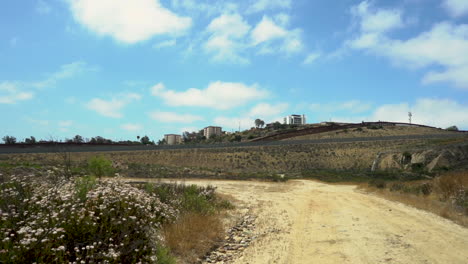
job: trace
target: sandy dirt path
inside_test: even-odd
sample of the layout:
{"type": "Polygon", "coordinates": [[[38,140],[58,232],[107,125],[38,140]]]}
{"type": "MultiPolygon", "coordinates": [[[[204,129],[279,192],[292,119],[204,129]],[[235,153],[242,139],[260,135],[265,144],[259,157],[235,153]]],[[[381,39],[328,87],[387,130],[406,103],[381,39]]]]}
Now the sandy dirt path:
{"type": "Polygon", "coordinates": [[[401,204],[359,192],[354,186],[344,185],[330,185],[313,181],[299,180],[282,183],[276,183],[241,181],[221,181],[192,180],[184,182],[202,185],[210,184],[218,187],[220,193],[230,195],[237,199],[240,213],[249,211],[257,216],[255,232],[258,238],[236,259],[235,263],[388,263],[439,263],[443,264],[468,263],[468,229],[455,224],[436,215],[401,204]]]}

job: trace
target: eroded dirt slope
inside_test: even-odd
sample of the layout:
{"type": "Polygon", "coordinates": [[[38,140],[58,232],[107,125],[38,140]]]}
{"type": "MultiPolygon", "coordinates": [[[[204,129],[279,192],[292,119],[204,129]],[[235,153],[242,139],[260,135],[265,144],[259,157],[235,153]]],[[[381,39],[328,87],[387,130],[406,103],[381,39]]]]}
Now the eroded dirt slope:
{"type": "Polygon", "coordinates": [[[257,216],[255,233],[259,237],[234,261],[237,263],[387,263],[468,263],[468,230],[436,215],[357,191],[354,186],[325,184],[312,181],[300,180],[283,183],[249,182],[194,180],[185,182],[204,185],[209,184],[217,186],[219,192],[233,196],[238,200],[241,211],[250,211],[257,216]]]}

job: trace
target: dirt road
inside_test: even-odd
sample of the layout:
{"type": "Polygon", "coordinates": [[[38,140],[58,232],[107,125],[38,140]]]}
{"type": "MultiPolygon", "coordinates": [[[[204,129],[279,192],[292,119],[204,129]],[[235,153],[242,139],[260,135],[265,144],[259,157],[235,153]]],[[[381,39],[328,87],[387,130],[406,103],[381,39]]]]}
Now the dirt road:
{"type": "Polygon", "coordinates": [[[250,211],[257,216],[255,233],[259,236],[242,254],[234,263],[392,263],[468,263],[468,229],[430,213],[360,192],[354,186],[340,185],[332,185],[311,181],[301,180],[279,183],[195,180],[185,182],[203,185],[209,184],[217,186],[219,192],[230,195],[237,199],[241,211],[250,211]]]}

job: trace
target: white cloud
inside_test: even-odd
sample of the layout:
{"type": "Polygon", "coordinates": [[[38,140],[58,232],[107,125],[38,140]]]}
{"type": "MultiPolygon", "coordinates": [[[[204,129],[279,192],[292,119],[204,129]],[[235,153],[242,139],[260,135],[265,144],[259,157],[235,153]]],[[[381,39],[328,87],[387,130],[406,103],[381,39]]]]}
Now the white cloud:
{"type": "Polygon", "coordinates": [[[138,100],[142,97],[138,94],[132,93],[122,95],[117,98],[113,98],[110,100],[105,100],[98,98],[94,98],[89,101],[85,106],[89,109],[94,111],[103,116],[107,117],[116,118],[120,118],[123,116],[121,112],[124,107],[133,101],[138,100]]]}
{"type": "Polygon", "coordinates": [[[246,35],[250,31],[250,27],[246,21],[238,14],[222,14],[222,15],[212,20],[208,26],[207,29],[209,32],[221,35],[227,35],[236,38],[240,38],[246,35]]]}
{"type": "Polygon", "coordinates": [[[286,103],[279,103],[274,105],[266,103],[260,103],[256,105],[249,111],[248,115],[249,117],[262,118],[269,118],[283,114],[288,108],[290,106],[286,103]]]}
{"type": "Polygon", "coordinates": [[[264,42],[275,39],[279,38],[283,38],[287,35],[287,31],[282,28],[274,23],[269,17],[265,16],[264,15],[261,22],[257,24],[257,25],[253,30],[251,34],[254,46],[264,42]]]}
{"type": "Polygon", "coordinates": [[[302,32],[300,29],[296,29],[289,32],[288,36],[285,40],[283,45],[281,46],[280,50],[285,53],[288,54],[298,53],[298,52],[302,51],[304,46],[302,42],[301,37],[302,32]]]}
{"type": "Polygon", "coordinates": [[[422,80],[425,84],[437,82],[452,82],[456,86],[462,88],[468,88],[468,65],[464,65],[464,66],[449,68],[444,72],[436,72],[432,71],[426,74],[422,80]]]}
{"type": "Polygon", "coordinates": [[[259,118],[268,123],[278,121],[282,121],[281,115],[284,115],[284,113],[290,106],[286,103],[279,103],[275,104],[263,103],[259,103],[251,108],[247,113],[238,117],[234,117],[218,116],[212,121],[217,125],[221,126],[226,129],[238,130],[240,124],[241,130],[250,128],[255,126],[255,119],[259,118]]]}
{"type": "Polygon", "coordinates": [[[32,99],[34,97],[34,93],[21,91],[18,88],[19,84],[18,83],[8,82],[1,82],[0,85],[0,104],[14,104],[18,102],[19,101],[23,101],[32,99]]]}
{"type": "Polygon", "coordinates": [[[165,101],[166,104],[173,106],[192,106],[205,107],[223,110],[230,109],[234,107],[246,104],[250,101],[265,98],[268,94],[266,91],[259,89],[258,85],[254,84],[249,86],[242,83],[236,83],[216,81],[209,84],[207,88],[201,89],[191,88],[185,91],[181,92],[166,89],[162,83],[157,84],[151,88],[152,94],[161,98],[165,101]]]}
{"type": "Polygon", "coordinates": [[[22,101],[32,99],[35,94],[31,91],[27,91],[34,88],[38,89],[50,87],[56,85],[59,81],[71,78],[81,73],[89,71],[97,71],[98,67],[90,66],[85,62],[81,61],[77,61],[69,64],[62,65],[58,71],[47,75],[45,79],[38,81],[33,82],[15,81],[0,81],[0,104],[13,104],[19,101],[22,101]]]}
{"type": "Polygon", "coordinates": [[[255,26],[251,33],[251,40],[253,46],[257,46],[263,43],[262,49],[264,54],[268,53],[272,53],[276,51],[281,51],[287,54],[295,53],[301,51],[303,47],[301,36],[301,30],[297,29],[292,30],[288,30],[282,27],[274,21],[274,20],[267,16],[263,16],[262,20],[255,26]],[[280,41],[280,44],[274,44],[275,41],[280,41]]]}
{"type": "Polygon", "coordinates": [[[443,5],[447,10],[453,17],[459,17],[468,14],[468,1],[464,0],[444,0],[443,5]]]}
{"type": "Polygon", "coordinates": [[[124,101],[114,99],[107,101],[102,99],[96,98],[95,98],[86,104],[87,108],[95,111],[101,115],[104,116],[114,118],[120,118],[123,116],[120,112],[121,109],[126,105],[124,101]]]}
{"type": "Polygon", "coordinates": [[[139,124],[127,123],[126,124],[122,124],[121,127],[124,130],[132,132],[138,131],[142,130],[143,127],[139,124]]]}
{"type": "Polygon", "coordinates": [[[163,83],[159,83],[150,88],[150,91],[153,96],[159,96],[161,92],[163,92],[165,89],[165,85],[163,83]]]}
{"type": "Polygon", "coordinates": [[[457,26],[447,22],[443,22],[435,25],[430,31],[422,33],[417,37],[404,41],[391,41],[384,46],[384,52],[389,52],[386,54],[399,63],[409,65],[419,68],[431,66],[442,66],[441,71],[437,72],[431,71],[424,77],[423,82],[428,83],[442,81],[446,81],[451,82],[458,87],[468,89],[468,70],[468,57],[461,54],[468,54],[468,25],[461,25],[457,26]]]}
{"type": "Polygon", "coordinates": [[[83,25],[92,31],[100,35],[108,35],[122,42],[131,44],[146,40],[156,35],[166,34],[175,35],[182,34],[191,27],[192,21],[190,17],[181,17],[162,6],[159,0],[134,0],[130,1],[124,0],[69,0],[71,10],[76,21],[83,25]]]}
{"type": "Polygon", "coordinates": [[[153,48],[158,49],[169,47],[172,47],[176,45],[177,43],[176,39],[171,39],[173,40],[168,40],[157,43],[153,45],[153,48]]]}
{"type": "Polygon", "coordinates": [[[415,105],[409,105],[408,103],[392,104],[384,105],[377,108],[371,117],[372,120],[392,121],[399,122],[408,122],[408,112],[412,111],[412,122],[414,123],[428,125],[445,128],[449,126],[456,125],[459,127],[468,127],[468,106],[460,104],[452,100],[446,99],[437,99],[423,98],[416,101],[415,105]]]}
{"type": "Polygon", "coordinates": [[[248,8],[247,13],[255,13],[271,9],[287,9],[291,8],[292,0],[254,0],[252,5],[248,8]]]}
{"type": "Polygon", "coordinates": [[[431,30],[421,33],[415,37],[404,40],[392,39],[385,33],[389,30],[401,26],[400,12],[381,10],[372,11],[367,8],[363,8],[364,12],[358,13],[361,24],[361,29],[358,37],[347,43],[352,48],[365,50],[377,55],[387,57],[394,63],[408,68],[419,68],[436,67],[440,69],[439,71],[430,71],[423,79],[423,83],[443,82],[451,82],[458,87],[468,89],[468,57],[461,54],[468,54],[468,25],[455,25],[449,22],[444,22],[434,25],[431,30]],[[369,22],[365,22],[368,17],[373,17],[386,12],[393,13],[394,19],[387,18],[384,23],[378,23],[373,25],[369,22]],[[370,25],[362,26],[366,23],[370,25]]]}
{"type": "Polygon", "coordinates": [[[51,7],[46,1],[42,0],[38,0],[36,4],[36,12],[43,15],[48,14],[52,11],[52,9],[51,7]]]}
{"type": "Polygon", "coordinates": [[[317,52],[313,52],[313,53],[308,54],[306,58],[304,59],[303,64],[311,64],[317,60],[317,59],[321,57],[321,54],[317,52]]]}
{"type": "Polygon", "coordinates": [[[227,62],[243,64],[249,63],[247,59],[238,54],[245,49],[245,44],[242,43],[242,39],[247,35],[251,27],[240,15],[235,13],[236,14],[224,14],[212,20],[208,26],[206,31],[211,35],[204,46],[205,51],[214,55],[213,60],[219,62],[227,62]]]}
{"type": "Polygon", "coordinates": [[[262,20],[253,28],[240,14],[236,13],[229,14],[225,13],[212,20],[206,30],[209,35],[208,40],[204,43],[203,47],[206,53],[212,54],[214,62],[234,63],[239,64],[247,64],[251,61],[247,58],[248,51],[255,51],[259,54],[263,55],[268,54],[281,53],[289,55],[303,50],[302,33],[301,29],[292,29],[290,30],[285,28],[289,22],[289,16],[285,14],[281,13],[271,18],[267,16],[263,16],[262,20]]]}
{"type": "Polygon", "coordinates": [[[36,88],[44,88],[54,86],[56,85],[58,81],[59,81],[71,78],[79,74],[86,72],[95,72],[99,70],[98,67],[89,65],[83,61],[78,61],[71,63],[62,65],[58,71],[53,73],[49,75],[46,79],[32,83],[32,86],[36,88]]]}
{"type": "Polygon", "coordinates": [[[406,102],[391,104],[386,104],[375,108],[367,115],[349,115],[345,117],[341,116],[331,115],[333,121],[351,122],[372,121],[404,122],[405,123],[409,122],[408,112],[412,112],[412,123],[445,128],[454,125],[458,126],[460,128],[468,129],[468,106],[449,99],[419,98],[413,105],[406,102]]]}
{"type": "Polygon", "coordinates": [[[221,13],[233,12],[237,11],[238,7],[236,3],[231,2],[219,1],[213,1],[209,0],[205,1],[195,0],[171,0],[171,4],[174,9],[183,9],[190,12],[191,15],[194,15],[195,13],[199,13],[205,16],[210,16],[221,13]]]}
{"type": "Polygon", "coordinates": [[[402,14],[401,10],[395,9],[374,9],[368,1],[363,1],[359,5],[351,7],[351,13],[356,17],[360,18],[360,28],[362,32],[368,32],[383,33],[391,30],[397,28],[402,27],[404,24],[402,20],[402,14]]]}
{"type": "Polygon", "coordinates": [[[359,5],[351,7],[351,13],[358,23],[359,24],[360,34],[357,38],[349,42],[349,45],[359,49],[372,47],[378,44],[384,36],[385,33],[404,26],[402,18],[402,11],[395,9],[376,9],[367,1],[362,1],[359,5]]]}
{"type": "Polygon", "coordinates": [[[198,121],[204,120],[203,117],[195,115],[189,114],[181,114],[173,112],[154,111],[150,113],[150,117],[155,120],[166,123],[192,123],[198,121]]]}

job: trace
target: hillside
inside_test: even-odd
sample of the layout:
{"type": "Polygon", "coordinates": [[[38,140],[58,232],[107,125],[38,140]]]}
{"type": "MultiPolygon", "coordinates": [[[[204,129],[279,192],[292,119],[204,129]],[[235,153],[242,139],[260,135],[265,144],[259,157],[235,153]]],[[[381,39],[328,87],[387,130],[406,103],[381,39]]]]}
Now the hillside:
{"type": "Polygon", "coordinates": [[[461,132],[454,132],[441,129],[433,128],[429,127],[405,126],[383,126],[380,128],[374,129],[366,127],[359,128],[345,129],[340,129],[335,131],[325,132],[315,134],[311,134],[299,136],[283,139],[284,140],[311,140],[315,139],[336,138],[345,138],[368,137],[376,137],[395,136],[418,135],[434,135],[438,134],[449,135],[456,135],[461,132]]]}

